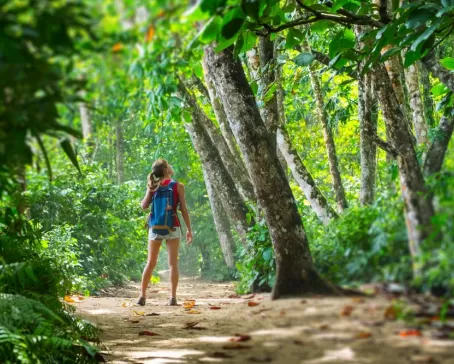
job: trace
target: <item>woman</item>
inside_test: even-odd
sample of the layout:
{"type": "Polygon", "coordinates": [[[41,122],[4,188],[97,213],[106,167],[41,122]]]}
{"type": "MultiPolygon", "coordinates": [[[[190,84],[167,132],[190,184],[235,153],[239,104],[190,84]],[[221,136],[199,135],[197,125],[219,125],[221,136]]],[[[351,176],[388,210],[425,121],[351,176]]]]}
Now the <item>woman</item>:
{"type": "Polygon", "coordinates": [[[170,164],[165,159],[159,159],[153,163],[152,172],[148,177],[147,191],[145,196],[141,203],[142,209],[148,209],[152,201],[155,191],[161,186],[167,186],[171,184],[173,192],[173,204],[172,208],[174,212],[173,216],[174,218],[173,222],[174,230],[165,235],[161,235],[154,233],[150,227],[148,231],[148,260],[142,276],[141,294],[137,303],[143,307],[146,302],[146,290],[156,264],[162,241],[165,240],[168,253],[168,262],[170,271],[171,291],[171,295],[169,299],[168,305],[173,306],[177,305],[176,292],[179,278],[178,261],[178,253],[180,241],[180,224],[176,212],[178,203],[187,229],[186,241],[189,246],[192,242],[192,233],[189,215],[186,204],[185,195],[185,188],[183,184],[172,180],[172,176],[174,172],[170,164]]]}

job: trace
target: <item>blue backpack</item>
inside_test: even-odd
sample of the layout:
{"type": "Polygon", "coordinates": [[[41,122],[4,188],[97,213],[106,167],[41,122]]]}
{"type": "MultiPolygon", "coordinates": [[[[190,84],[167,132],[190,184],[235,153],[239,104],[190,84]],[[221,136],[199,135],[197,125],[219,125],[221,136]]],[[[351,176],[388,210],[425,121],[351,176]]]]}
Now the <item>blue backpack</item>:
{"type": "Polygon", "coordinates": [[[172,181],[166,186],[160,186],[154,193],[151,205],[151,210],[148,221],[148,227],[152,229],[152,232],[161,235],[166,235],[171,233],[174,229],[173,217],[174,215],[174,201],[173,186],[178,182],[172,181]]]}

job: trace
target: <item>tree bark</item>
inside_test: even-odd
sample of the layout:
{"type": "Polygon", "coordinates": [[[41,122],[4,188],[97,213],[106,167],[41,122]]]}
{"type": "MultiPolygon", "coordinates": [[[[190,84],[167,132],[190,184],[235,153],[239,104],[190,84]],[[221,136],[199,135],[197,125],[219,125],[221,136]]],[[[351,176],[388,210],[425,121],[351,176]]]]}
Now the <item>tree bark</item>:
{"type": "Polygon", "coordinates": [[[80,103],[79,105],[80,117],[81,121],[82,131],[83,138],[88,148],[86,155],[86,157],[90,159],[93,158],[93,154],[95,146],[93,142],[93,132],[91,120],[89,111],[85,103],[80,103]]]}
{"type": "Polygon", "coordinates": [[[438,172],[441,170],[446,152],[451,138],[453,133],[454,125],[454,117],[451,115],[450,117],[444,116],[442,117],[438,128],[438,132],[427,153],[426,158],[424,164],[424,174],[427,176],[438,172]]]}
{"type": "Polygon", "coordinates": [[[322,279],[314,268],[306,234],[289,185],[274,148],[268,137],[268,133],[258,110],[252,90],[248,83],[241,64],[238,59],[233,56],[233,51],[231,47],[218,53],[214,52],[213,46],[207,46],[205,50],[208,70],[214,81],[224,107],[229,123],[245,159],[246,166],[250,172],[256,196],[264,213],[273,243],[276,259],[276,281],[272,294],[272,298],[277,298],[312,293],[338,293],[336,289],[322,279]]]}
{"type": "Polygon", "coordinates": [[[410,251],[413,258],[413,266],[415,275],[419,275],[419,268],[416,264],[416,259],[421,253],[421,245],[425,238],[429,235],[431,228],[431,219],[433,215],[433,207],[431,197],[425,186],[422,172],[419,166],[413,143],[413,139],[407,127],[408,124],[393,90],[390,78],[382,64],[378,64],[373,72],[374,78],[374,86],[376,87],[384,118],[392,146],[397,150],[398,154],[397,160],[400,176],[402,194],[405,204],[405,213],[409,242],[410,251]]]}
{"type": "Polygon", "coordinates": [[[193,119],[191,123],[186,123],[186,129],[191,138],[194,148],[201,160],[204,169],[210,180],[214,182],[216,186],[219,186],[219,196],[241,239],[245,243],[248,229],[247,216],[248,210],[231,176],[227,170],[223,162],[217,149],[199,119],[200,115],[194,112],[192,114],[193,119]]]}
{"type": "Polygon", "coordinates": [[[420,62],[418,62],[419,67],[420,82],[422,90],[424,110],[426,124],[433,126],[435,125],[434,114],[434,105],[432,97],[431,92],[432,87],[430,79],[429,74],[425,66],[420,62]]]}
{"type": "Polygon", "coordinates": [[[211,181],[209,175],[203,170],[204,179],[209,199],[215,226],[226,265],[230,268],[235,268],[235,244],[230,228],[230,224],[228,218],[218,194],[214,185],[216,184],[211,181]]]}
{"type": "MultiPolygon", "coordinates": [[[[322,127],[325,144],[327,150],[329,166],[331,176],[337,204],[340,211],[345,210],[348,206],[339,168],[335,144],[331,129],[328,123],[328,119],[324,107],[323,95],[319,79],[313,66],[310,66],[309,71],[312,86],[316,103],[318,117],[322,127]]],[[[306,45],[304,49],[310,53],[310,48],[306,45]]]]}
{"type": "Polygon", "coordinates": [[[376,168],[376,144],[373,137],[377,134],[377,122],[373,115],[373,107],[374,100],[372,86],[371,74],[366,74],[358,79],[358,115],[360,126],[360,144],[361,174],[360,201],[361,205],[369,205],[373,203],[375,198],[376,168]]]}
{"type": "Polygon", "coordinates": [[[180,82],[180,91],[192,109],[193,113],[197,114],[197,120],[201,122],[203,126],[208,133],[214,145],[217,149],[223,162],[229,173],[235,181],[244,200],[255,201],[254,191],[245,167],[240,165],[239,161],[232,155],[228,146],[225,140],[217,128],[212,121],[202,110],[199,106],[193,95],[188,92],[181,80],[180,82]]]}
{"type": "Polygon", "coordinates": [[[405,77],[409,95],[410,109],[411,107],[413,125],[415,132],[417,144],[423,146],[427,145],[428,141],[428,134],[427,127],[424,116],[425,116],[423,102],[420,90],[419,79],[419,71],[417,67],[417,62],[406,69],[405,70],[405,77]]]}
{"type": "Polygon", "coordinates": [[[315,213],[322,223],[326,225],[333,219],[339,217],[328,203],[325,197],[318,188],[314,180],[302,161],[295,149],[292,148],[291,141],[286,131],[284,126],[279,126],[277,132],[277,142],[280,150],[292,172],[293,176],[306,197],[315,213]]]}
{"type": "Polygon", "coordinates": [[[116,151],[116,168],[117,184],[119,184],[123,183],[124,179],[124,145],[122,125],[120,121],[117,121],[115,125],[116,141],[115,139],[116,151]]]}

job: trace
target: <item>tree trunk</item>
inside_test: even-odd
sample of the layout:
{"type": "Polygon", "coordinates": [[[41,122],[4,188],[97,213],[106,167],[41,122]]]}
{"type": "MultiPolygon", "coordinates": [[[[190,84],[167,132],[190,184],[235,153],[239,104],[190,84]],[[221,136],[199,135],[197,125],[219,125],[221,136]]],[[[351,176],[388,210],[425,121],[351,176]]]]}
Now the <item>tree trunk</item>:
{"type": "Polygon", "coordinates": [[[209,199],[215,226],[218,236],[222,252],[227,266],[232,269],[235,268],[235,244],[230,228],[230,224],[228,218],[218,194],[213,183],[207,173],[203,170],[204,179],[209,199]]]}
{"type": "Polygon", "coordinates": [[[259,38],[259,53],[261,76],[260,74],[259,82],[262,92],[261,96],[263,105],[260,109],[261,116],[268,131],[269,137],[275,149],[276,147],[276,133],[279,120],[276,92],[274,92],[270,95],[267,94],[275,84],[276,79],[275,74],[275,68],[276,66],[274,56],[274,42],[270,40],[269,36],[259,38]]]}
{"type": "MultiPolygon", "coordinates": [[[[276,92],[277,111],[278,119],[278,128],[281,127],[285,128],[286,121],[285,110],[285,95],[282,80],[282,65],[279,65],[277,61],[279,54],[278,48],[275,46],[275,55],[274,53],[276,68],[275,72],[276,92]]],[[[279,142],[277,150],[279,160],[284,170],[286,172],[288,168],[286,160],[281,150],[280,151],[279,142]]]]}
{"type": "Polygon", "coordinates": [[[375,198],[376,170],[376,145],[373,137],[377,134],[377,121],[373,114],[374,100],[372,86],[371,74],[366,74],[358,79],[358,115],[360,127],[360,148],[361,170],[361,176],[360,199],[361,205],[369,205],[373,203],[375,198]]]}
{"type": "Polygon", "coordinates": [[[190,136],[195,150],[199,156],[202,162],[203,168],[209,177],[209,180],[214,182],[219,188],[217,191],[221,200],[227,212],[234,224],[236,230],[244,243],[245,243],[249,225],[247,222],[248,209],[236,187],[235,183],[225,166],[221,158],[219,153],[199,119],[199,114],[192,112],[193,122],[185,125],[190,136]]]}
{"type": "Polygon", "coordinates": [[[423,102],[425,119],[427,124],[431,126],[435,126],[434,111],[434,105],[431,92],[432,88],[430,79],[429,74],[425,66],[420,62],[418,62],[421,88],[422,88],[423,102]]]}
{"type": "Polygon", "coordinates": [[[124,147],[123,132],[122,125],[120,121],[117,121],[115,125],[116,139],[116,166],[117,184],[119,184],[123,183],[124,179],[124,147]]]}
{"type": "Polygon", "coordinates": [[[292,172],[293,176],[309,202],[312,208],[322,223],[326,225],[333,219],[338,217],[336,213],[328,203],[326,199],[318,188],[315,182],[296,151],[292,147],[290,138],[283,126],[279,126],[277,132],[277,142],[280,150],[292,172]]]}
{"type": "Polygon", "coordinates": [[[183,81],[180,81],[181,87],[179,88],[185,99],[192,109],[193,113],[197,114],[197,120],[201,122],[203,126],[208,133],[214,145],[217,149],[223,162],[229,173],[238,186],[239,191],[244,199],[244,200],[255,201],[254,191],[245,167],[242,167],[231,153],[229,148],[225,140],[215,125],[201,109],[198,104],[193,95],[189,93],[184,85],[183,81]]]}
{"type": "Polygon", "coordinates": [[[454,74],[446,69],[442,67],[435,54],[433,50],[427,54],[422,60],[422,62],[429,72],[430,72],[442,82],[454,93],[454,74]]]}
{"type": "Polygon", "coordinates": [[[454,123],[454,117],[452,116],[448,117],[444,116],[441,119],[438,129],[438,132],[434,140],[427,153],[424,165],[424,174],[427,176],[438,172],[441,170],[448,145],[450,141],[451,137],[453,133],[454,123]]]}
{"type": "Polygon", "coordinates": [[[419,72],[417,66],[417,62],[406,69],[405,70],[405,74],[406,82],[409,94],[410,108],[411,108],[413,125],[415,132],[417,144],[423,146],[427,145],[428,141],[428,136],[427,127],[424,116],[425,116],[423,102],[420,90],[419,79],[419,72]]]}
{"type": "Polygon", "coordinates": [[[233,56],[233,52],[231,47],[218,53],[214,52],[213,46],[209,46],[204,49],[209,73],[213,78],[232,130],[243,154],[247,168],[250,172],[256,196],[264,213],[273,243],[276,259],[276,281],[272,294],[272,298],[313,293],[338,293],[336,289],[322,279],[314,268],[306,234],[289,185],[274,148],[268,137],[268,133],[258,110],[252,90],[248,83],[241,64],[238,59],[233,56]]]}
{"type": "Polygon", "coordinates": [[[83,138],[88,148],[88,150],[85,156],[90,159],[93,157],[94,148],[95,146],[93,142],[93,133],[91,120],[89,111],[85,103],[80,103],[79,105],[80,117],[81,121],[82,131],[83,138]]]}
{"type": "MultiPolygon", "coordinates": [[[[318,117],[322,127],[326,149],[327,149],[328,159],[330,172],[332,179],[337,204],[340,211],[345,210],[348,206],[341,178],[336,151],[335,144],[331,129],[328,123],[327,115],[324,109],[324,104],[323,95],[319,79],[313,66],[309,68],[310,77],[316,103],[318,117]]],[[[304,49],[310,53],[309,47],[305,45],[304,49]]]]}
{"type": "Polygon", "coordinates": [[[430,194],[426,189],[422,172],[419,166],[413,143],[413,139],[407,127],[408,124],[393,90],[391,81],[383,65],[378,64],[373,72],[374,78],[374,86],[376,87],[384,118],[392,146],[397,150],[398,154],[397,161],[400,175],[402,195],[405,203],[406,220],[409,242],[410,251],[413,258],[413,266],[415,275],[418,275],[420,270],[416,263],[416,259],[421,253],[421,245],[425,238],[429,235],[431,228],[431,219],[433,215],[433,207],[430,194]]]}

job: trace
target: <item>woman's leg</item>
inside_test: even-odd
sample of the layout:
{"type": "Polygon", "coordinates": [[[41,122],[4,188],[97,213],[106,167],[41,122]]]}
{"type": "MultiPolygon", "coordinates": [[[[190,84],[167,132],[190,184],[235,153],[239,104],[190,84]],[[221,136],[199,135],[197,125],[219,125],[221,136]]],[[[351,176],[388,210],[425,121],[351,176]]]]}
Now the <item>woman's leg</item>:
{"type": "Polygon", "coordinates": [[[156,265],[162,241],[160,240],[149,240],[148,247],[148,257],[147,264],[143,272],[142,279],[141,293],[141,297],[146,297],[146,290],[150,281],[153,271],[156,265]]]}
{"type": "Polygon", "coordinates": [[[168,252],[168,263],[170,272],[171,290],[171,298],[176,298],[176,292],[178,284],[179,277],[178,262],[178,253],[179,249],[180,239],[166,240],[166,244],[168,252]]]}

